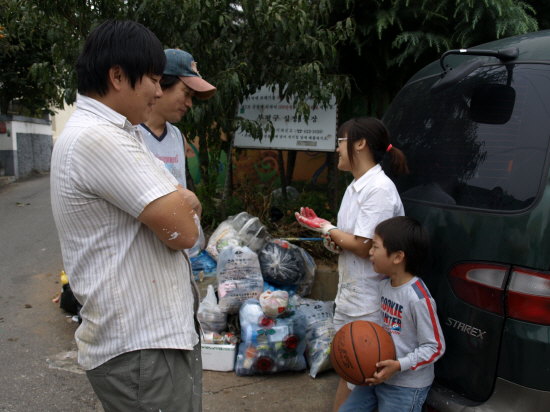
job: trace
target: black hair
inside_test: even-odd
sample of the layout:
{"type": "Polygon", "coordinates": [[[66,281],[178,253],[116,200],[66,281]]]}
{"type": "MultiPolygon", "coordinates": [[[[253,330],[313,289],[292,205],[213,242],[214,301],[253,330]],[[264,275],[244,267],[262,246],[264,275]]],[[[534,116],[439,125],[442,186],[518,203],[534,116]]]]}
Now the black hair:
{"type": "Polygon", "coordinates": [[[76,63],[77,80],[78,92],[82,94],[96,93],[103,97],[108,91],[108,71],[113,67],[119,66],[128,78],[130,84],[133,89],[137,81],[145,75],[162,75],[166,61],[166,57],[161,43],[154,33],[141,24],[133,21],[124,21],[108,20],[95,28],[88,36],[76,63]]]}
{"type": "Polygon", "coordinates": [[[407,272],[418,276],[423,270],[429,256],[429,237],[426,230],[414,218],[403,216],[398,216],[386,220],[378,224],[375,229],[375,234],[381,238],[388,255],[395,252],[403,251],[405,256],[405,269],[407,272]]]}
{"type": "Polygon", "coordinates": [[[391,170],[397,174],[404,174],[408,173],[407,161],[403,152],[395,147],[390,145],[390,137],[389,132],[384,124],[381,120],[371,117],[361,117],[357,118],[353,118],[347,121],[340,126],[337,133],[337,138],[347,138],[347,154],[352,166],[354,162],[354,142],[365,139],[368,147],[373,155],[374,160],[377,164],[382,162],[386,159],[386,155],[389,154],[391,158],[391,170]]]}
{"type": "Polygon", "coordinates": [[[180,80],[179,76],[173,75],[163,75],[160,81],[160,86],[163,91],[169,89],[179,82],[180,80]]]}

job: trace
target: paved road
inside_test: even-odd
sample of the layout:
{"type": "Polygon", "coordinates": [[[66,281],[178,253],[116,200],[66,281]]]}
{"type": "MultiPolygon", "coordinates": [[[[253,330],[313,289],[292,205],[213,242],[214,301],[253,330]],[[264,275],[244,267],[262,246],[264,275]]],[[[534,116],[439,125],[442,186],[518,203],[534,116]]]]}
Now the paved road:
{"type": "MultiPolygon", "coordinates": [[[[41,176],[0,187],[0,412],[102,412],[101,408],[85,376],[74,360],[76,347],[73,336],[76,326],[51,300],[60,290],[58,275],[62,267],[61,255],[50,206],[49,176],[41,176]]],[[[328,411],[337,382],[337,376],[331,372],[325,373],[312,380],[307,373],[287,373],[270,376],[238,377],[232,372],[204,372],[203,411],[248,411],[307,412],[328,411]]]]}
{"type": "Polygon", "coordinates": [[[59,291],[58,273],[62,268],[61,254],[50,206],[49,176],[42,176],[0,187],[0,391],[0,411],[19,412],[43,411],[76,412],[94,412],[99,410],[95,396],[85,376],[70,357],[74,355],[76,348],[73,337],[76,326],[51,300],[59,291]]]}

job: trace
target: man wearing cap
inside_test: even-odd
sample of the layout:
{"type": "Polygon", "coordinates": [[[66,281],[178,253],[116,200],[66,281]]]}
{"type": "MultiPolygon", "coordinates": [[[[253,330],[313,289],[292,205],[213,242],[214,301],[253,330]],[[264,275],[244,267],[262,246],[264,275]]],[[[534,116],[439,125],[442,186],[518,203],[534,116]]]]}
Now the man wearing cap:
{"type": "Polygon", "coordinates": [[[164,162],[169,171],[173,174],[183,187],[187,188],[185,165],[185,143],[180,130],[170,123],[178,123],[192,106],[192,98],[195,97],[202,100],[208,99],[215,94],[216,88],[201,77],[197,69],[197,65],[190,53],[177,49],[165,49],[167,61],[160,83],[163,94],[157,101],[148,120],[140,125],[139,129],[149,150],[158,158],[164,162]]]}
{"type": "MultiPolygon", "coordinates": [[[[163,94],[156,102],[148,119],[145,123],[141,123],[138,128],[148,149],[159,159],[164,162],[165,166],[178,181],[183,188],[187,188],[186,175],[185,153],[186,143],[179,129],[170,123],[178,123],[192,106],[192,98],[195,97],[202,100],[208,99],[215,94],[216,88],[201,77],[197,69],[197,65],[190,53],[177,49],[167,49],[164,51],[167,61],[160,82],[163,94]]],[[[189,257],[193,257],[199,254],[205,243],[204,234],[197,215],[195,215],[195,222],[199,230],[199,237],[193,247],[187,250],[189,257]]]]}

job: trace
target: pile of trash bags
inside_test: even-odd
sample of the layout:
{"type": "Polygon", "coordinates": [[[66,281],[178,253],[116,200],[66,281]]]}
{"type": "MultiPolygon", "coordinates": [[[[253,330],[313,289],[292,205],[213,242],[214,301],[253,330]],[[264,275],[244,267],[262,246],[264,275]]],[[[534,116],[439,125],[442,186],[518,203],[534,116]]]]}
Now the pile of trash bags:
{"type": "MultiPolygon", "coordinates": [[[[258,218],[243,211],[221,223],[206,242],[204,235],[188,253],[196,281],[208,277],[216,277],[215,284],[208,285],[207,293],[200,303],[197,315],[203,334],[202,339],[203,343],[239,344],[234,371],[239,375],[269,374],[284,371],[299,371],[308,368],[310,376],[315,377],[318,373],[331,368],[329,356],[330,344],[334,335],[332,302],[319,301],[306,298],[311,292],[316,270],[315,261],[304,249],[285,240],[272,238],[258,218]]],[[[62,291],[54,301],[80,321],[79,312],[81,307],[70,289],[66,275],[61,272],[62,291]]]]}
{"type": "Polygon", "coordinates": [[[250,375],[303,370],[309,366],[309,373],[313,378],[320,372],[331,368],[329,357],[330,343],[334,334],[332,319],[332,303],[304,298],[311,293],[316,267],[314,260],[304,249],[285,240],[272,238],[258,218],[243,212],[221,223],[211,235],[203,252],[215,262],[216,290],[209,284],[205,298],[201,301],[197,315],[207,343],[232,343],[240,341],[235,368],[237,375],[250,375]],[[228,320],[238,316],[238,337],[228,331],[228,320]]]}

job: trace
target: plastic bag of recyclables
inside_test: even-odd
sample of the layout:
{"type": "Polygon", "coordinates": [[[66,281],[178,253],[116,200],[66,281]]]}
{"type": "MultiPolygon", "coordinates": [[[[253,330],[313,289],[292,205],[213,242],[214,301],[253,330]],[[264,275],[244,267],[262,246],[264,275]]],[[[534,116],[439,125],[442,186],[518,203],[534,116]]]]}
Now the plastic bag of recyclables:
{"type": "Polygon", "coordinates": [[[263,277],[267,281],[279,286],[297,285],[297,294],[305,297],[311,293],[316,267],[314,259],[302,248],[281,239],[272,239],[266,228],[259,219],[244,211],[234,216],[231,216],[220,224],[212,234],[207,242],[206,251],[214,260],[218,260],[221,252],[226,246],[246,246],[259,255],[263,277]],[[297,256],[301,254],[301,260],[297,256]]]}
{"type": "Polygon", "coordinates": [[[221,251],[228,246],[246,246],[255,252],[259,251],[270,237],[265,227],[257,217],[252,216],[246,212],[242,212],[237,215],[230,217],[221,223],[212,234],[209,239],[206,248],[207,252],[217,261],[221,251]]]}
{"type": "Polygon", "coordinates": [[[236,246],[231,245],[224,248],[221,252],[218,259],[217,273],[219,306],[222,312],[232,314],[238,312],[242,303],[248,299],[257,297],[263,292],[263,278],[261,272],[257,254],[248,247],[236,246]]]}
{"type": "Polygon", "coordinates": [[[239,346],[235,368],[236,374],[240,376],[262,374],[269,374],[284,371],[299,371],[306,369],[306,361],[304,355],[306,345],[305,336],[305,318],[299,313],[291,309],[287,309],[282,316],[273,318],[265,314],[258,299],[249,299],[240,307],[239,318],[241,326],[241,342],[239,346]]]}
{"type": "Polygon", "coordinates": [[[205,235],[202,226],[200,222],[200,218],[196,214],[192,217],[194,217],[195,225],[196,223],[199,232],[199,236],[193,247],[187,250],[188,255],[190,258],[195,257],[205,248],[205,235]]]}
{"type": "Polygon", "coordinates": [[[283,286],[298,285],[303,280],[305,273],[305,262],[297,246],[291,244],[287,241],[280,239],[274,239],[266,242],[262,249],[258,253],[261,270],[265,281],[277,286],[283,286]]]}
{"type": "Polygon", "coordinates": [[[204,332],[214,332],[219,333],[225,330],[227,323],[227,314],[221,310],[218,304],[213,285],[208,285],[207,289],[207,293],[203,300],[201,301],[197,312],[197,317],[204,332]]]}
{"type": "Polygon", "coordinates": [[[280,284],[288,284],[296,287],[296,292],[302,296],[307,296],[311,291],[314,279],[316,267],[314,260],[305,250],[284,240],[278,239],[272,241],[266,229],[257,218],[243,212],[222,222],[210,237],[206,251],[218,260],[216,270],[219,305],[222,311],[231,314],[237,313],[241,304],[248,298],[257,298],[263,290],[263,282],[266,277],[274,278],[280,284]]]}
{"type": "Polygon", "coordinates": [[[266,316],[273,318],[284,315],[287,310],[289,302],[289,292],[282,290],[265,290],[259,297],[259,302],[262,310],[266,316]]]}
{"type": "Polygon", "coordinates": [[[262,275],[265,281],[276,286],[284,287],[287,286],[297,286],[296,292],[301,296],[305,296],[310,295],[314,279],[316,267],[314,259],[302,248],[288,242],[282,239],[268,239],[258,254],[262,275]]]}
{"type": "Polygon", "coordinates": [[[193,273],[195,280],[203,281],[205,277],[212,277],[216,276],[216,272],[217,262],[210,256],[206,250],[201,250],[197,256],[190,257],[190,261],[193,273]]]}
{"type": "Polygon", "coordinates": [[[306,328],[306,347],[305,356],[310,369],[308,370],[311,377],[315,378],[318,373],[332,369],[330,358],[330,345],[335,333],[333,322],[333,301],[321,301],[304,298],[295,295],[291,299],[291,303],[301,315],[305,318],[306,328]]]}

